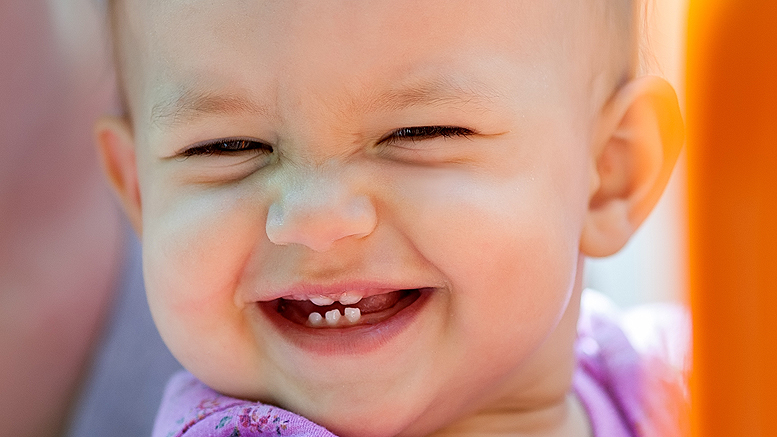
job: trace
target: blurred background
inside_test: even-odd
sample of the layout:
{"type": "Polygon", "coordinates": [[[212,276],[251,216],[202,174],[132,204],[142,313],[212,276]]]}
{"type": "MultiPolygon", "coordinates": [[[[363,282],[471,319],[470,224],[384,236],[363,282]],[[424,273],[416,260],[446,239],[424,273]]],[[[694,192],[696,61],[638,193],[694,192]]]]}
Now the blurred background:
{"type": "MultiPolygon", "coordinates": [[[[116,318],[115,303],[121,299],[120,288],[129,258],[127,233],[118,208],[105,184],[95,153],[91,134],[95,117],[113,110],[115,94],[100,3],[92,0],[1,0],[0,5],[0,352],[0,436],[44,436],[65,435],[70,413],[79,409],[93,386],[93,375],[116,318]]],[[[136,392],[121,393],[143,402],[136,392]]],[[[122,427],[122,415],[117,413],[115,420],[122,427]]],[[[128,432],[143,435],[130,425],[128,432]]],[[[113,435],[95,430],[91,435],[113,435]]],[[[142,286],[134,292],[142,299],[142,286]]],[[[154,410],[159,400],[153,400],[150,406],[154,410]]],[[[159,398],[161,387],[152,396],[159,398]]]]}

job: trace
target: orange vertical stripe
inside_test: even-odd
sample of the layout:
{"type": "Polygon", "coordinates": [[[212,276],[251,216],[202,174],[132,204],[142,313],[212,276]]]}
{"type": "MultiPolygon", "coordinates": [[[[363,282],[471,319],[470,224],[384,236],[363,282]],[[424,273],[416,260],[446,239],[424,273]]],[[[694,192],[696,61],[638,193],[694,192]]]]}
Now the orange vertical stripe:
{"type": "Polygon", "coordinates": [[[693,435],[698,437],[725,436],[777,436],[777,0],[691,0],[688,40],[687,101],[688,134],[691,302],[694,318],[694,367],[692,377],[693,435]]]}

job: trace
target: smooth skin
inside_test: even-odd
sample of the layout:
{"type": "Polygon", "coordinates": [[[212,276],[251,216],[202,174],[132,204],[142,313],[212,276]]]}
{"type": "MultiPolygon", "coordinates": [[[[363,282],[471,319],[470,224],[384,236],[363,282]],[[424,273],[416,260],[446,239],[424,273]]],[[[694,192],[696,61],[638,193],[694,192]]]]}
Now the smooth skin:
{"type": "Polygon", "coordinates": [[[619,77],[593,49],[601,35],[591,31],[594,13],[569,1],[462,1],[149,1],[127,2],[120,8],[122,65],[131,118],[102,118],[95,130],[106,171],[142,239],[149,302],[161,334],[175,356],[205,384],[230,395],[273,403],[301,414],[343,436],[502,435],[589,436],[586,415],[570,391],[583,255],[603,256],[617,251],[650,211],[664,186],[682,141],[675,91],[660,78],[639,78],[616,89],[619,77]],[[326,285],[365,280],[435,288],[409,327],[379,346],[359,353],[318,353],[293,342],[259,311],[257,302],[298,284],[326,285]],[[454,126],[447,134],[400,136],[403,127],[454,126]],[[213,152],[202,145],[235,138],[251,141],[229,145],[249,150],[213,152]]]}

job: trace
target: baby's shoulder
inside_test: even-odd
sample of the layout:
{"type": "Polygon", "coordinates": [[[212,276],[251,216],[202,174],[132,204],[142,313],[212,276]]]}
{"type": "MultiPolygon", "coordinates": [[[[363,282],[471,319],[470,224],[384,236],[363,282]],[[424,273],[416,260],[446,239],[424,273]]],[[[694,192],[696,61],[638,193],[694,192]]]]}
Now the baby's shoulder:
{"type": "Polygon", "coordinates": [[[687,426],[687,377],[690,361],[690,318],[688,310],[680,304],[660,303],[643,305],[623,312],[606,296],[587,289],[583,294],[576,346],[578,369],[574,378],[575,392],[587,410],[596,436],[678,436],[687,426]]]}
{"type": "Polygon", "coordinates": [[[173,376],[166,387],[162,402],[155,421],[152,437],[275,437],[279,436],[296,437],[337,437],[326,429],[298,415],[274,406],[230,397],[218,393],[206,386],[187,371],[181,371],[173,376]]]}

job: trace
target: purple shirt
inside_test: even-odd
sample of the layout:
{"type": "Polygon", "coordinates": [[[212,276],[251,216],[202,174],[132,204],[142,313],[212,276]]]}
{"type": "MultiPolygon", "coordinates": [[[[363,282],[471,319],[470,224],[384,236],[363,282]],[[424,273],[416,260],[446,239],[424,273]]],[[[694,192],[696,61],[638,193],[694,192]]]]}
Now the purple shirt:
{"type": "Polygon", "coordinates": [[[588,290],[583,294],[576,346],[578,366],[573,378],[573,389],[587,411],[594,437],[646,436],[677,437],[685,435],[688,427],[687,381],[685,377],[689,368],[688,353],[690,341],[690,321],[687,311],[678,305],[664,304],[646,305],[624,313],[620,312],[609,299],[599,293],[588,290]]]}
{"type": "MultiPolygon", "coordinates": [[[[684,371],[687,365],[687,348],[690,331],[686,312],[677,306],[661,305],[643,308],[621,315],[603,295],[587,290],[583,298],[576,348],[578,367],[573,379],[573,390],[587,411],[594,437],[661,436],[666,437],[680,436],[684,427],[686,398],[684,371]]],[[[175,375],[168,384],[154,427],[153,437],[244,437],[251,436],[336,437],[331,432],[301,416],[273,406],[228,397],[211,390],[186,371],[175,375]]]]}

